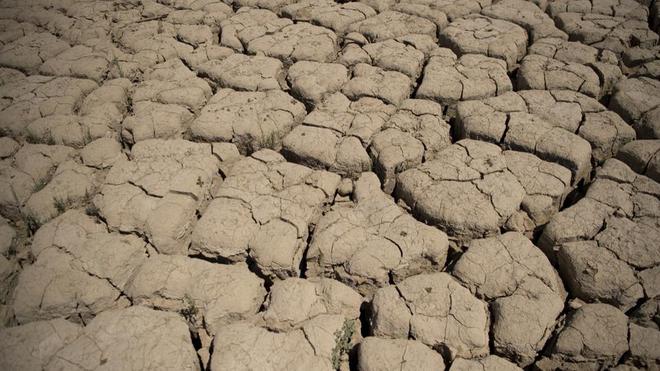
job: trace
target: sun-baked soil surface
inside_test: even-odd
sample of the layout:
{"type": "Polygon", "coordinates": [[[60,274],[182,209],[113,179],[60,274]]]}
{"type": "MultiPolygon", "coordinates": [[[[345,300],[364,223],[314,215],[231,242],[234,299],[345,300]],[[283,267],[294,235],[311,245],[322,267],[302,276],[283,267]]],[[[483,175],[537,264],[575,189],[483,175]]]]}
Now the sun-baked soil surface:
{"type": "Polygon", "coordinates": [[[0,0],[0,370],[164,370],[343,371],[658,370],[660,366],[660,42],[660,0],[0,0]]]}

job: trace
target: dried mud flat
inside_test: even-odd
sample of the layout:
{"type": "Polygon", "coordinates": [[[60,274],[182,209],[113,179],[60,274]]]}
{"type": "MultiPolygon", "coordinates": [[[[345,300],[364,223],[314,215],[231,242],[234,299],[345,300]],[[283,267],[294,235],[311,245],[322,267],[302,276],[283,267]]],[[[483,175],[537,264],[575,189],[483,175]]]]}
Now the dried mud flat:
{"type": "Polygon", "coordinates": [[[0,370],[362,370],[620,370],[660,370],[660,81],[660,0],[129,0],[0,0],[0,370]]]}

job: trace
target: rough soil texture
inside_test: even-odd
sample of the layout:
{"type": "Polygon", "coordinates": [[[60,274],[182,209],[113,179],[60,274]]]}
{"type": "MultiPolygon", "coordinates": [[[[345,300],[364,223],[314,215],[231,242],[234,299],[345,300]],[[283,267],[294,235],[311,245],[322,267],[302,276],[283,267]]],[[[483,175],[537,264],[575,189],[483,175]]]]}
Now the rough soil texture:
{"type": "Polygon", "coordinates": [[[451,371],[660,370],[660,0],[0,0],[0,370],[77,370],[451,371]]]}

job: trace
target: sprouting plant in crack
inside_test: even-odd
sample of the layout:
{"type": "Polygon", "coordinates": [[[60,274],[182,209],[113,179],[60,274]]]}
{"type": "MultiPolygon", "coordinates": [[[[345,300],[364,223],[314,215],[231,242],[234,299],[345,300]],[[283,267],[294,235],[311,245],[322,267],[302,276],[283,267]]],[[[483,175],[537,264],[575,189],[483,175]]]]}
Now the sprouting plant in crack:
{"type": "Polygon", "coordinates": [[[33,193],[35,193],[41,191],[48,183],[48,179],[44,178],[42,178],[35,182],[33,188],[33,193]]]}
{"type": "Polygon", "coordinates": [[[93,203],[91,203],[86,206],[85,211],[86,215],[90,216],[91,217],[99,217],[100,215],[100,209],[93,203]]]}
{"type": "Polygon", "coordinates": [[[82,201],[82,204],[85,205],[85,214],[91,217],[99,217],[100,215],[100,210],[94,202],[93,200],[94,196],[94,192],[89,190],[85,190],[85,195],[82,201]]]}
{"type": "Polygon", "coordinates": [[[193,299],[189,295],[185,295],[183,299],[184,303],[183,307],[180,311],[181,315],[190,323],[195,323],[199,310],[195,304],[193,299]]]}
{"type": "Polygon", "coordinates": [[[56,197],[54,200],[54,204],[58,214],[60,214],[64,213],[67,209],[71,207],[72,203],[72,201],[68,198],[62,198],[56,197]]]}
{"type": "Polygon", "coordinates": [[[276,147],[278,143],[278,137],[276,133],[272,132],[261,139],[260,144],[259,143],[260,148],[276,148],[276,147]]]}
{"type": "Polygon", "coordinates": [[[93,138],[89,130],[85,130],[83,134],[83,142],[82,144],[83,146],[92,142],[93,140],[93,138]]]}
{"type": "Polygon", "coordinates": [[[29,143],[35,144],[40,142],[40,138],[35,134],[29,131],[25,137],[25,140],[29,143]]]}
{"type": "Polygon", "coordinates": [[[129,114],[133,114],[133,100],[132,96],[128,96],[126,100],[126,108],[129,114]]]}
{"type": "Polygon", "coordinates": [[[43,140],[45,144],[50,145],[55,145],[56,143],[55,139],[53,138],[52,134],[48,133],[49,134],[45,136],[43,140]]]}
{"type": "MultiPolygon", "coordinates": [[[[121,68],[119,59],[115,56],[113,56],[113,57],[109,62],[111,67],[108,69],[114,71],[111,71],[118,75],[120,75],[122,70],[121,68]]],[[[107,72],[110,73],[110,71],[107,72]]]]}
{"type": "Polygon", "coordinates": [[[50,145],[54,145],[56,144],[55,140],[50,132],[48,132],[45,136],[41,137],[35,133],[29,131],[26,135],[25,139],[28,143],[37,144],[41,143],[50,145]]]}
{"type": "Polygon", "coordinates": [[[24,214],[23,217],[23,222],[27,231],[30,236],[34,234],[39,228],[40,224],[37,218],[30,214],[24,214]]]}
{"type": "Polygon", "coordinates": [[[334,334],[335,338],[335,346],[332,352],[332,364],[334,369],[337,370],[340,368],[341,363],[341,359],[344,354],[348,354],[351,348],[351,340],[355,332],[355,321],[351,319],[349,320],[345,320],[343,324],[341,329],[337,330],[334,334]]]}
{"type": "Polygon", "coordinates": [[[12,242],[9,247],[6,254],[8,257],[12,257],[17,255],[17,250],[16,241],[12,241],[12,242]]]}

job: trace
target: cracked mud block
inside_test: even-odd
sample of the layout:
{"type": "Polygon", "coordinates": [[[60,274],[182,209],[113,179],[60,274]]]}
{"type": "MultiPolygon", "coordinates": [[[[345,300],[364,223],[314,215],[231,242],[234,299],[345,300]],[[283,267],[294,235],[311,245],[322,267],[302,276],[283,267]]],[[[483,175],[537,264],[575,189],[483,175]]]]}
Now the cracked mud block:
{"type": "Polygon", "coordinates": [[[47,32],[41,32],[39,33],[31,33],[14,41],[4,45],[0,49],[0,65],[29,72],[33,72],[39,69],[42,64],[47,60],[54,57],[70,48],[68,43],[47,32]]]}
{"type": "Polygon", "coordinates": [[[253,40],[264,35],[276,32],[286,26],[293,24],[290,19],[280,18],[276,14],[269,10],[263,9],[246,8],[239,8],[236,13],[227,19],[220,22],[220,27],[221,31],[220,38],[220,44],[241,52],[245,51],[248,44],[253,40]]]}
{"type": "Polygon", "coordinates": [[[615,87],[614,92],[610,101],[609,108],[620,115],[625,120],[636,130],[638,139],[660,139],[660,81],[646,77],[621,80],[615,87]]]}
{"type": "Polygon", "coordinates": [[[215,264],[202,260],[179,256],[167,256],[158,254],[148,258],[136,272],[126,290],[134,305],[143,305],[162,310],[192,313],[188,320],[193,327],[204,327],[211,335],[223,325],[236,321],[249,318],[257,313],[266,294],[262,280],[248,270],[246,264],[226,265],[215,264]]]}
{"type": "Polygon", "coordinates": [[[107,135],[114,135],[115,129],[110,121],[102,117],[82,116],[74,115],[53,115],[40,118],[38,118],[25,127],[24,134],[30,141],[48,144],[59,144],[80,148],[93,139],[107,135]]]}
{"type": "Polygon", "coordinates": [[[550,356],[541,358],[538,363],[541,369],[558,369],[571,370],[600,369],[614,366],[628,349],[628,319],[624,313],[618,309],[606,304],[586,304],[569,314],[564,327],[559,330],[551,345],[550,356]]]}
{"type": "MultiPolygon", "coordinates": [[[[336,369],[333,365],[333,358],[337,333],[342,334],[345,321],[344,317],[340,315],[326,315],[322,314],[306,321],[294,329],[284,332],[276,332],[260,326],[248,323],[239,323],[226,326],[220,329],[216,335],[213,345],[213,353],[210,364],[213,370],[301,370],[321,370],[328,371],[336,369]]],[[[348,357],[343,357],[347,359],[336,360],[348,369],[348,357]]],[[[349,339],[351,348],[356,341],[349,339]]]]}
{"type": "Polygon", "coordinates": [[[639,273],[638,276],[643,287],[645,293],[647,297],[652,298],[656,298],[660,296],[660,265],[652,268],[645,270],[639,273]]]}
{"type": "Polygon", "coordinates": [[[642,21],[647,21],[649,16],[649,11],[648,4],[643,4],[642,1],[628,0],[557,0],[549,2],[547,10],[550,15],[554,17],[566,12],[590,14],[597,14],[634,19],[642,21]]]}
{"type": "MultiPolygon", "coordinates": [[[[17,248],[21,246],[21,240],[17,232],[7,219],[0,216],[0,305],[3,309],[9,307],[6,304],[10,302],[16,282],[16,277],[20,267],[16,259],[13,258],[18,254],[17,248]]],[[[3,310],[0,313],[0,327],[5,327],[8,323],[7,312],[3,310]]]]}
{"type": "Polygon", "coordinates": [[[192,124],[190,130],[193,137],[211,142],[215,141],[230,142],[234,143],[242,153],[251,153],[263,148],[277,149],[281,146],[282,138],[286,135],[295,127],[302,122],[306,113],[304,105],[283,91],[277,90],[250,92],[243,92],[230,89],[220,89],[209,101],[192,124]]]}
{"type": "Polygon", "coordinates": [[[351,349],[360,337],[359,307],[361,303],[361,297],[349,288],[335,281],[327,279],[317,280],[306,280],[295,278],[275,282],[265,305],[266,309],[258,320],[233,324],[220,328],[215,336],[211,366],[214,370],[255,369],[284,370],[323,370],[348,369],[348,356],[344,352],[351,349]],[[344,351],[336,347],[347,347],[344,351]],[[339,341],[347,341],[342,346],[339,341]]]}
{"type": "Polygon", "coordinates": [[[152,243],[158,252],[166,254],[187,254],[191,233],[197,213],[210,196],[212,185],[218,174],[220,159],[214,155],[221,145],[194,143],[183,140],[167,140],[151,139],[139,142],[133,146],[129,160],[123,159],[116,161],[108,173],[99,193],[94,199],[94,203],[111,230],[116,230],[124,233],[133,232],[143,235],[152,243]]]}
{"type": "Polygon", "coordinates": [[[72,365],[79,370],[104,368],[111,369],[132,369],[136,365],[145,370],[168,368],[180,370],[200,370],[199,360],[193,346],[188,327],[183,318],[177,314],[158,311],[139,306],[135,306],[126,309],[105,311],[94,318],[82,331],[81,336],[56,352],[54,356],[44,369],[49,370],[71,369],[72,365]]]}
{"type": "Polygon", "coordinates": [[[65,77],[50,77],[35,75],[28,77],[24,80],[13,82],[0,86],[0,95],[8,102],[0,114],[0,129],[15,135],[21,135],[29,124],[37,119],[54,115],[74,115],[78,107],[86,96],[99,86],[94,81],[90,80],[65,77]]]}
{"type": "MultiPolygon", "coordinates": [[[[619,259],[615,253],[605,247],[601,247],[597,241],[565,242],[557,253],[557,261],[560,266],[559,270],[568,288],[574,296],[590,301],[601,301],[609,303],[627,311],[644,295],[642,287],[635,275],[635,271],[623,260],[619,259]],[[606,278],[601,277],[606,274],[606,278]]],[[[609,230],[604,233],[630,233],[631,223],[620,222],[615,219],[613,225],[608,225],[609,230]],[[628,226],[628,230],[623,229],[628,226]]],[[[620,236],[625,238],[630,236],[620,236]]]]}
{"type": "Polygon", "coordinates": [[[524,90],[516,93],[524,100],[524,105],[515,99],[516,103],[506,103],[511,107],[533,114],[553,125],[575,133],[590,143],[591,149],[592,163],[601,164],[607,159],[614,156],[621,147],[627,143],[634,140],[636,135],[634,130],[618,115],[605,107],[596,100],[577,92],[562,90],[524,90]]]}
{"type": "Polygon", "coordinates": [[[146,258],[146,243],[138,237],[107,232],[105,225],[99,223],[79,211],[70,211],[40,228],[35,235],[31,249],[36,259],[35,263],[24,268],[19,274],[13,307],[17,322],[22,324],[38,320],[44,320],[61,317],[79,319],[85,322],[97,314],[108,309],[124,307],[130,305],[129,300],[122,294],[131,277],[146,258]]]}
{"type": "Polygon", "coordinates": [[[398,175],[396,195],[404,201],[418,218],[443,230],[450,236],[462,240],[466,240],[499,234],[501,228],[523,232],[530,232],[536,227],[544,224],[559,208],[570,187],[570,172],[561,166],[540,160],[534,155],[512,151],[504,151],[492,144],[471,140],[462,140],[442,150],[435,158],[398,175]]]}
{"type": "MultiPolygon", "coordinates": [[[[409,4],[402,2],[397,2],[390,10],[424,19],[429,21],[436,26],[436,30],[442,30],[449,22],[447,16],[444,12],[419,4],[409,4]]],[[[428,34],[424,35],[431,37],[435,40],[435,35],[428,34]]],[[[422,35],[420,34],[409,34],[409,36],[418,35],[422,35]]]]}
{"type": "Polygon", "coordinates": [[[370,64],[388,70],[400,72],[406,75],[416,81],[419,77],[421,73],[426,59],[433,55],[438,48],[437,42],[431,36],[418,34],[402,36],[395,39],[390,39],[372,43],[368,43],[362,35],[355,33],[350,33],[344,40],[344,46],[337,61],[347,66],[352,66],[362,63],[370,64]]]}
{"type": "Polygon", "coordinates": [[[427,19],[416,16],[395,11],[383,11],[377,15],[355,23],[351,24],[347,31],[352,32],[357,32],[363,34],[366,38],[372,42],[382,41],[408,35],[417,34],[424,34],[436,38],[437,26],[432,22],[427,19]]]}
{"type": "Polygon", "coordinates": [[[617,158],[628,165],[633,170],[639,174],[647,176],[657,182],[660,182],[660,139],[656,139],[654,140],[639,140],[631,142],[622,147],[617,154],[617,158]]]}
{"type": "Polygon", "coordinates": [[[171,59],[163,63],[155,66],[143,75],[144,80],[135,87],[132,97],[132,102],[137,103],[147,101],[155,102],[165,104],[176,104],[186,107],[194,112],[198,112],[205,104],[208,98],[212,95],[212,91],[207,82],[200,78],[186,67],[180,59],[171,59]]]}
{"type": "Polygon", "coordinates": [[[636,324],[640,326],[651,328],[658,328],[660,320],[658,316],[660,313],[660,298],[656,295],[649,295],[652,296],[656,296],[651,299],[645,301],[639,305],[634,310],[629,313],[630,322],[636,324]]]}
{"type": "Polygon", "coordinates": [[[371,170],[371,160],[365,148],[369,145],[374,134],[378,132],[395,110],[394,106],[388,105],[377,99],[366,97],[353,102],[339,92],[330,96],[320,104],[304,119],[302,124],[294,128],[283,140],[283,153],[291,160],[315,168],[326,169],[339,174],[351,177],[355,177],[362,172],[371,170]]]}
{"type": "Polygon", "coordinates": [[[515,361],[522,367],[530,365],[544,346],[551,334],[557,318],[563,310],[566,296],[561,279],[541,250],[523,235],[515,232],[511,232],[495,237],[471,241],[467,249],[454,266],[453,275],[477,296],[489,301],[492,315],[491,337],[495,352],[515,361]]]}
{"type": "Polygon", "coordinates": [[[10,251],[14,246],[15,241],[16,237],[16,232],[12,226],[10,225],[8,220],[0,216],[0,255],[4,255],[7,256],[10,251]]]}
{"type": "MultiPolygon", "coordinates": [[[[14,82],[25,81],[27,76],[22,72],[18,70],[10,68],[0,67],[0,85],[3,85],[14,82]]],[[[6,98],[3,97],[2,100],[4,101],[6,98]]]]}
{"type": "Polygon", "coordinates": [[[440,32],[439,39],[441,44],[450,48],[459,56],[467,54],[480,54],[505,61],[509,71],[513,70],[526,53],[528,38],[525,29],[511,22],[475,14],[452,22],[440,32]]]}
{"type": "Polygon", "coordinates": [[[97,169],[103,169],[110,168],[114,163],[120,159],[126,159],[125,155],[122,151],[122,146],[116,139],[110,138],[99,138],[89,143],[80,151],[80,155],[82,162],[85,166],[91,167],[97,169]]]}
{"type": "Polygon", "coordinates": [[[16,169],[32,178],[33,182],[47,181],[42,184],[43,185],[48,182],[52,173],[61,163],[74,158],[75,154],[75,150],[69,147],[60,145],[49,145],[25,143],[13,156],[13,164],[16,169]]]}
{"type": "Polygon", "coordinates": [[[128,90],[131,86],[130,81],[123,79],[107,80],[104,85],[94,90],[85,97],[77,110],[77,114],[55,114],[35,119],[26,126],[25,133],[30,140],[51,144],[61,144],[80,148],[94,139],[117,135],[115,134],[120,131],[120,123],[127,110],[128,102],[128,90]]]}
{"type": "Polygon", "coordinates": [[[441,149],[451,144],[450,127],[442,118],[442,105],[428,100],[409,99],[404,101],[398,109],[383,126],[381,131],[374,136],[368,149],[374,164],[374,170],[380,177],[383,190],[390,195],[396,186],[396,174],[418,165],[425,161],[432,160],[441,149]]]}
{"type": "Polygon", "coordinates": [[[458,58],[450,49],[440,48],[435,55],[430,58],[424,69],[423,78],[415,93],[416,98],[435,100],[443,104],[451,104],[461,100],[480,99],[498,95],[508,91],[512,90],[512,84],[507,74],[507,67],[505,62],[501,60],[484,56],[479,54],[468,54],[458,58]]]}
{"type": "Polygon", "coordinates": [[[386,70],[399,72],[404,74],[412,80],[416,81],[420,75],[426,58],[426,53],[407,42],[420,41],[420,44],[435,46],[435,42],[427,35],[417,35],[415,40],[407,40],[406,38],[392,39],[373,43],[369,43],[361,47],[354,43],[349,44],[345,46],[338,60],[343,64],[351,66],[360,63],[364,63],[371,64],[386,70]]]}
{"type": "Polygon", "coordinates": [[[83,330],[77,325],[63,319],[54,319],[49,321],[40,321],[8,328],[0,329],[0,368],[7,370],[17,370],[32,371],[45,370],[47,365],[51,362],[58,351],[78,338],[83,330]]]}
{"type": "Polygon", "coordinates": [[[442,356],[422,343],[414,340],[400,339],[390,339],[375,337],[367,337],[359,344],[357,356],[358,360],[357,370],[362,371],[391,370],[397,369],[401,371],[437,371],[446,369],[442,356]]]}
{"type": "Polygon", "coordinates": [[[307,279],[295,278],[288,278],[281,281],[276,281],[270,289],[270,293],[264,304],[265,310],[259,314],[259,320],[266,327],[272,330],[283,331],[298,328],[307,321],[319,315],[341,315],[348,319],[358,320],[360,314],[360,310],[363,300],[359,294],[349,287],[335,280],[326,278],[311,278],[307,279]]]}
{"type": "Polygon", "coordinates": [[[91,6],[79,6],[83,3],[58,4],[57,10],[53,7],[51,2],[28,2],[21,2],[12,4],[6,4],[1,18],[15,19],[21,22],[29,22],[56,35],[69,42],[75,44],[81,43],[100,38],[109,38],[110,22],[107,5],[102,9],[91,6]],[[84,11],[80,12],[80,8],[87,8],[90,12],[83,15],[84,11]]]}
{"type": "MultiPolygon", "coordinates": [[[[461,18],[473,13],[479,13],[485,7],[491,5],[492,0],[402,0],[393,5],[393,9],[402,12],[412,12],[425,14],[437,18],[443,17],[452,21],[456,19],[461,18]]],[[[366,0],[365,2],[374,1],[378,0],[366,0]]],[[[439,23],[438,27],[442,27],[439,23]]]]}
{"type": "Polygon", "coordinates": [[[521,371],[522,369],[515,364],[508,361],[507,359],[499,357],[495,355],[490,355],[483,358],[477,359],[468,359],[458,358],[453,361],[449,371],[521,371]]]}
{"type": "Polygon", "coordinates": [[[307,275],[334,277],[356,288],[365,295],[370,294],[379,287],[385,286],[392,280],[398,282],[408,277],[444,266],[447,257],[448,243],[447,236],[442,232],[417,221],[396,204],[389,196],[380,191],[380,183],[374,173],[364,173],[356,182],[353,193],[356,203],[343,203],[334,207],[320,218],[314,232],[307,254],[307,275]]]}
{"type": "MultiPolygon", "coordinates": [[[[370,44],[378,44],[390,40],[394,40],[405,45],[411,46],[420,51],[427,57],[433,54],[439,47],[435,38],[429,35],[423,34],[410,34],[402,36],[393,39],[389,39],[381,41],[373,42],[370,44]]],[[[368,40],[361,34],[354,32],[345,36],[344,45],[350,45],[351,43],[362,46],[370,45],[369,44],[368,40]]],[[[391,45],[386,43],[385,45],[391,45]]]]}
{"type": "Polygon", "coordinates": [[[251,56],[240,54],[233,54],[222,60],[212,60],[200,66],[200,70],[222,86],[239,90],[255,91],[276,90],[282,90],[287,88],[282,62],[277,59],[258,55],[256,56],[251,56]]]}
{"type": "Polygon", "coordinates": [[[326,169],[344,176],[355,177],[360,173],[371,169],[371,160],[365,148],[369,145],[374,134],[378,132],[395,110],[394,106],[388,105],[377,99],[365,97],[353,102],[339,92],[331,95],[306,116],[301,125],[295,127],[283,140],[283,152],[290,160],[315,168],[326,169]]]}
{"type": "Polygon", "coordinates": [[[20,211],[33,193],[43,189],[50,180],[53,173],[59,165],[75,157],[75,152],[72,148],[63,146],[51,146],[39,144],[26,144],[16,152],[13,159],[6,159],[0,162],[0,210],[4,216],[12,218],[20,217],[20,211]]]}
{"type": "Polygon", "coordinates": [[[39,72],[45,75],[68,76],[72,77],[85,78],[100,82],[108,75],[110,68],[110,62],[105,54],[93,50],[94,49],[84,45],[77,45],[60,53],[53,57],[46,60],[39,68],[39,72]]]}
{"type": "Polygon", "coordinates": [[[625,74],[630,77],[646,77],[658,79],[660,78],[660,46],[656,46],[651,48],[634,47],[628,49],[623,53],[622,58],[623,65],[622,68],[625,74]]]}
{"type": "MultiPolygon", "coordinates": [[[[26,117],[24,133],[31,140],[46,143],[64,144],[76,147],[82,147],[91,140],[107,136],[114,136],[120,129],[120,123],[127,110],[129,90],[132,86],[131,82],[125,79],[105,80],[102,86],[96,88],[87,94],[88,90],[80,97],[67,104],[63,98],[59,103],[60,98],[44,102],[47,105],[60,105],[65,109],[69,104],[73,105],[71,110],[63,110],[46,114],[35,112],[34,117],[26,117]]],[[[71,80],[86,83],[90,80],[71,80]]]]}
{"type": "Polygon", "coordinates": [[[651,179],[633,172],[628,166],[616,159],[608,159],[599,170],[595,180],[589,187],[584,197],[575,204],[555,215],[545,228],[538,243],[551,260],[559,263],[560,273],[568,290],[572,295],[588,302],[596,301],[608,303],[624,310],[630,309],[645,295],[636,273],[655,268],[660,262],[657,242],[660,238],[658,226],[660,222],[660,186],[651,179]]]}
{"type": "Polygon", "coordinates": [[[568,39],[568,35],[556,27],[553,20],[540,8],[531,1],[521,0],[503,0],[484,8],[480,13],[491,18],[499,19],[514,23],[522,27],[527,31],[530,41],[534,41],[548,37],[556,37],[562,39],[568,39]]]}
{"type": "Polygon", "coordinates": [[[214,60],[222,60],[235,53],[231,48],[217,45],[204,45],[199,47],[191,52],[184,55],[181,58],[189,68],[197,73],[201,76],[207,77],[203,71],[203,66],[214,60]]]}
{"type": "Polygon", "coordinates": [[[523,60],[517,74],[518,79],[517,86],[519,90],[537,89],[558,90],[569,90],[576,91],[597,99],[609,94],[614,86],[623,76],[615,56],[608,50],[600,51],[594,47],[577,42],[564,40],[556,38],[547,38],[536,41],[529,49],[528,54],[523,60]]]}
{"type": "Polygon", "coordinates": [[[141,67],[147,67],[154,64],[174,58],[178,58],[192,51],[193,46],[177,40],[177,29],[173,24],[154,20],[155,21],[138,22],[127,24],[123,27],[114,31],[113,40],[131,54],[135,61],[141,67]]]}
{"type": "Polygon", "coordinates": [[[402,101],[410,97],[413,90],[413,82],[405,75],[399,72],[393,71],[388,71],[362,63],[353,67],[352,78],[342,88],[341,92],[351,99],[356,100],[362,97],[369,97],[381,99],[387,103],[395,105],[400,105],[402,101]]]}
{"type": "Polygon", "coordinates": [[[330,0],[304,0],[285,6],[279,12],[284,16],[298,22],[308,22],[331,29],[339,35],[344,35],[351,24],[376,16],[376,12],[369,6],[358,2],[336,3],[330,0]]]}
{"type": "Polygon", "coordinates": [[[12,156],[20,149],[21,145],[15,140],[8,136],[0,137],[0,159],[6,159],[12,156]]]}
{"type": "Polygon", "coordinates": [[[629,48],[634,46],[651,47],[658,43],[658,35],[649,29],[648,25],[646,20],[640,20],[615,16],[603,15],[595,13],[580,13],[568,12],[566,13],[559,13],[554,19],[557,26],[568,34],[570,40],[581,42],[601,50],[608,50],[620,55],[629,48]]]}
{"type": "Polygon", "coordinates": [[[280,154],[270,150],[261,150],[236,162],[227,173],[224,182],[213,195],[214,198],[193,230],[191,251],[207,257],[224,259],[234,262],[251,259],[262,274],[281,278],[298,275],[310,227],[320,217],[323,206],[332,200],[340,181],[339,175],[323,171],[316,171],[300,165],[286,162],[280,154]]]}
{"type": "Polygon", "coordinates": [[[555,162],[571,170],[573,174],[572,184],[576,184],[582,180],[588,180],[591,172],[591,147],[589,142],[570,131],[555,125],[532,113],[527,113],[527,104],[517,93],[509,92],[503,95],[479,101],[459,102],[457,109],[456,129],[459,138],[467,138],[486,141],[493,143],[498,143],[505,148],[531,153],[546,161],[555,162]]]}
{"type": "Polygon", "coordinates": [[[322,63],[306,61],[302,61],[294,64],[288,69],[287,75],[287,79],[291,87],[291,92],[295,96],[311,105],[315,105],[321,103],[325,98],[333,93],[338,92],[349,79],[349,72],[347,68],[340,64],[334,63],[322,63]]]}
{"type": "Polygon", "coordinates": [[[4,19],[4,17],[1,17],[0,22],[0,45],[5,45],[10,43],[20,38],[38,31],[37,26],[31,23],[26,22],[22,22],[11,19],[4,19]]]}
{"type": "Polygon", "coordinates": [[[278,31],[255,38],[248,42],[247,47],[247,52],[254,54],[262,54],[271,57],[277,58],[285,62],[290,63],[303,60],[321,62],[333,62],[336,58],[338,49],[337,40],[337,35],[333,32],[326,28],[312,25],[308,23],[301,22],[284,27],[278,31]]]}
{"type": "Polygon", "coordinates": [[[657,350],[660,345],[660,332],[657,328],[645,327],[632,323],[630,325],[629,339],[630,351],[633,362],[638,364],[643,367],[650,368],[656,367],[660,359],[660,351],[657,350]]]}
{"type": "Polygon", "coordinates": [[[182,138],[188,129],[194,116],[186,107],[174,104],[164,104],[147,101],[135,102],[132,106],[132,114],[124,119],[122,123],[121,137],[127,143],[132,144],[149,139],[178,139],[182,138]]]}
{"type": "Polygon", "coordinates": [[[33,220],[39,225],[43,224],[48,221],[67,210],[75,207],[82,206],[89,202],[96,186],[95,173],[94,169],[85,166],[72,161],[67,161],[58,166],[49,182],[41,189],[33,193],[25,204],[22,213],[33,220]]]}
{"type": "MultiPolygon", "coordinates": [[[[118,128],[121,121],[128,109],[129,103],[129,96],[131,95],[133,86],[130,80],[123,78],[119,78],[105,81],[101,86],[86,95],[79,107],[78,114],[85,118],[89,118],[92,123],[99,121],[103,123],[107,121],[109,126],[118,128]]],[[[90,130],[90,136],[96,138],[104,136],[95,130],[90,130]]]]}
{"type": "Polygon", "coordinates": [[[217,43],[218,37],[214,34],[214,30],[210,27],[205,25],[182,24],[178,26],[177,33],[177,37],[179,40],[196,48],[203,45],[209,45],[217,43]]]}
{"type": "Polygon", "coordinates": [[[423,274],[411,277],[395,285],[382,288],[376,292],[372,303],[373,309],[371,321],[374,335],[392,338],[413,338],[432,348],[441,350],[449,361],[457,357],[470,358],[488,355],[488,340],[489,314],[487,305],[478,299],[446,273],[435,273],[433,274],[423,274]]]}

